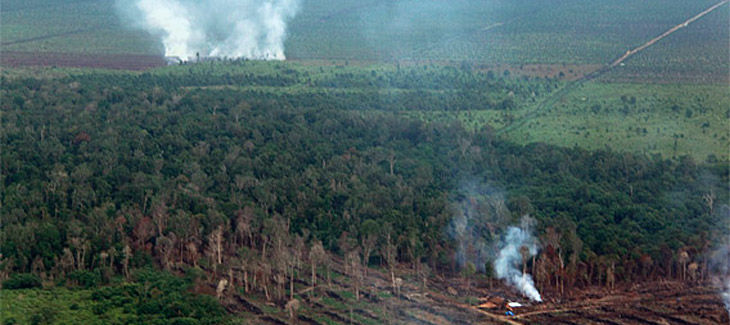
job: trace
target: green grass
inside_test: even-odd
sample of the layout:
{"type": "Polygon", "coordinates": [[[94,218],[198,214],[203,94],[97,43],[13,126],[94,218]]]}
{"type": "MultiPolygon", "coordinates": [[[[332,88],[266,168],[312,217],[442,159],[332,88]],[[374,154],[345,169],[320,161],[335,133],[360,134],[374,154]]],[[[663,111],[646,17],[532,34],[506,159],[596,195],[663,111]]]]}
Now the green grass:
{"type": "Polygon", "coordinates": [[[548,112],[543,112],[507,134],[509,138],[519,143],[544,142],[568,147],[577,146],[592,149],[610,148],[618,151],[649,154],[660,154],[666,158],[689,155],[702,162],[711,154],[721,159],[727,159],[727,149],[730,145],[730,129],[728,125],[730,110],[730,94],[725,86],[703,85],[646,85],[615,83],[592,82],[585,84],[568,94],[548,112]],[[632,96],[637,101],[632,104],[632,96]]]}
{"type": "Polygon", "coordinates": [[[91,299],[92,290],[86,290],[82,289],[74,290],[63,288],[48,289],[40,289],[2,290],[0,294],[2,303],[0,310],[0,323],[5,324],[14,319],[17,324],[29,324],[34,321],[45,319],[54,324],[109,324],[122,323],[128,317],[132,317],[121,309],[115,309],[104,314],[103,318],[93,312],[94,303],[91,299]]]}
{"type": "Polygon", "coordinates": [[[342,311],[348,311],[350,307],[342,302],[330,297],[323,297],[322,300],[322,304],[326,305],[334,309],[342,311]]]}
{"type": "Polygon", "coordinates": [[[341,324],[327,317],[323,316],[313,316],[312,318],[321,323],[330,325],[334,325],[341,324]]]}

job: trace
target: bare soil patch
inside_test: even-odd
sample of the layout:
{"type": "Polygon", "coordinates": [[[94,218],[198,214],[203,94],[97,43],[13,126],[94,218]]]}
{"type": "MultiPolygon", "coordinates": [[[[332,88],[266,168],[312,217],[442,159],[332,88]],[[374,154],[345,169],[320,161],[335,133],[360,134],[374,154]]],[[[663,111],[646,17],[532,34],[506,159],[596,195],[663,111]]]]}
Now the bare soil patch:
{"type": "Polygon", "coordinates": [[[91,54],[69,53],[56,53],[4,51],[0,53],[0,65],[11,67],[38,66],[72,67],[87,68],[97,68],[127,70],[143,70],[163,66],[166,64],[164,58],[160,56],[140,55],[110,54],[91,54]]]}

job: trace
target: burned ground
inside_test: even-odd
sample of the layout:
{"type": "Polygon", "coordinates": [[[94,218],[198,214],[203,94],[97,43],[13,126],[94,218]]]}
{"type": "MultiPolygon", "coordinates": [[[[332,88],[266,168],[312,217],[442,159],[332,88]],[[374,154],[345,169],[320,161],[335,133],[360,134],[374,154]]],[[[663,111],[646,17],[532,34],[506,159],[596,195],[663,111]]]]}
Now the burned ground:
{"type": "Polygon", "coordinates": [[[11,67],[40,66],[70,67],[87,68],[95,68],[129,70],[142,70],[151,68],[164,66],[166,64],[164,58],[160,56],[142,55],[106,54],[55,53],[3,51],[0,55],[0,65],[11,67]]]}

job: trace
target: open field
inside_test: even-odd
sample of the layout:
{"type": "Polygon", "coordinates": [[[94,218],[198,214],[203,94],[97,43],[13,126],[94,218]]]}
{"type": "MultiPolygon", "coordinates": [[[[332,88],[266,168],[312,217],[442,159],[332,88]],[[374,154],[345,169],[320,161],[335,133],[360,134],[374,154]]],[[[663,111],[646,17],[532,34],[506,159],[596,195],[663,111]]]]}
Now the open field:
{"type": "MultiPolygon", "coordinates": [[[[661,4],[634,0],[625,0],[599,3],[571,0],[552,3],[530,0],[516,2],[492,1],[483,2],[465,1],[339,1],[334,4],[320,0],[308,0],[290,24],[286,50],[288,58],[299,60],[396,61],[450,62],[468,61],[482,64],[521,67],[526,64],[557,64],[598,65],[607,64],[630,48],[636,47],[715,3],[711,0],[689,1],[667,1],[661,4]]],[[[126,28],[115,12],[112,0],[83,0],[60,3],[48,0],[12,1],[3,4],[1,34],[3,52],[30,52],[161,55],[160,45],[143,32],[126,28]]],[[[628,80],[712,82],[726,81],[728,68],[728,9],[726,5],[627,61],[621,71],[606,77],[613,80],[628,80]]],[[[571,79],[570,71],[562,70],[565,79],[571,79]]]]}
{"type": "Polygon", "coordinates": [[[726,155],[730,137],[729,118],[730,96],[725,86],[679,85],[644,85],[598,82],[594,81],[583,85],[558,101],[549,111],[541,112],[523,125],[508,132],[508,138],[520,143],[543,142],[566,146],[577,146],[592,149],[611,148],[615,150],[650,154],[661,154],[666,157],[675,157],[688,154],[703,162],[710,154],[722,159],[726,155]]]}
{"type": "Polygon", "coordinates": [[[131,70],[143,70],[163,66],[166,64],[163,58],[159,56],[148,55],[98,54],[72,53],[30,52],[15,52],[5,51],[0,58],[0,64],[9,67],[38,66],[77,67],[131,70]]]}
{"type": "Polygon", "coordinates": [[[604,77],[607,80],[637,82],[653,82],[666,83],[679,82],[728,84],[730,80],[730,5],[725,4],[687,27],[679,29],[673,34],[642,51],[626,61],[624,66],[619,67],[604,77]]]}
{"type": "Polygon", "coordinates": [[[36,0],[22,1],[4,1],[1,13],[0,39],[2,39],[2,52],[35,52],[111,54],[135,54],[158,55],[162,53],[161,47],[145,33],[125,28],[115,13],[113,0],[76,0],[68,1],[36,0]]]}

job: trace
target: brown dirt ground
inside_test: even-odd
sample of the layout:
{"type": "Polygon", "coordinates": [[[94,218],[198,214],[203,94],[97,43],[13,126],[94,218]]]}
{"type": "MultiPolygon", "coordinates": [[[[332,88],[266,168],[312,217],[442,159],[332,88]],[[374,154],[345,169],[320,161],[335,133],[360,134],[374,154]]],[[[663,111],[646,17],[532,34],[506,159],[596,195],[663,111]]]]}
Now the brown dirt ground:
{"type": "Polygon", "coordinates": [[[0,53],[0,65],[11,67],[40,66],[73,67],[114,69],[127,70],[143,70],[151,68],[163,66],[166,64],[163,57],[159,56],[139,55],[109,54],[91,54],[69,53],[56,53],[4,51],[0,53]]]}
{"type": "MultiPolygon", "coordinates": [[[[406,279],[411,271],[406,269],[398,270],[397,274],[406,275],[399,295],[383,294],[392,292],[389,275],[383,270],[369,269],[361,290],[361,302],[367,302],[361,307],[353,307],[349,312],[332,308],[322,299],[332,299],[346,305],[353,303],[342,296],[344,292],[352,292],[352,287],[344,273],[340,260],[334,259],[333,271],[343,276],[327,287],[323,277],[314,298],[302,292],[303,304],[308,312],[298,315],[298,324],[326,324],[320,320],[324,318],[337,323],[368,324],[427,324],[436,325],[459,324],[606,324],[619,325],[648,324],[675,324],[694,325],[729,324],[730,319],[721,299],[711,284],[685,284],[674,281],[659,281],[640,284],[626,285],[610,290],[600,287],[592,287],[572,290],[569,297],[560,298],[545,292],[545,302],[537,304],[528,301],[514,290],[496,281],[467,281],[458,277],[432,277],[425,292],[416,279],[406,279]],[[516,309],[516,316],[505,316],[503,308],[481,309],[476,306],[487,300],[500,301],[508,300],[523,303],[524,307],[516,309]]],[[[285,313],[273,314],[263,311],[262,301],[235,294],[224,303],[231,312],[244,312],[267,324],[282,324],[288,321],[285,313]]],[[[300,280],[297,287],[306,288],[309,284],[300,280]]],[[[269,304],[270,308],[284,308],[269,304]]]]}
{"type": "MultiPolygon", "coordinates": [[[[520,324],[617,324],[621,325],[638,324],[691,324],[702,325],[730,323],[726,309],[716,290],[709,284],[700,284],[690,285],[672,281],[661,281],[625,286],[612,291],[596,287],[576,290],[572,292],[572,297],[565,299],[559,299],[547,296],[547,302],[540,304],[532,304],[520,300],[518,296],[507,294],[502,297],[526,303],[526,307],[518,309],[515,316],[508,318],[520,324]]],[[[500,309],[490,311],[504,313],[500,309]]]]}

